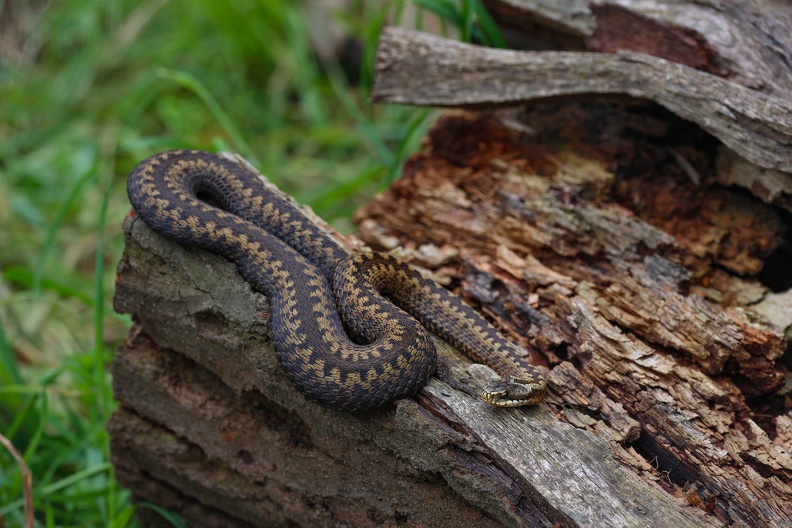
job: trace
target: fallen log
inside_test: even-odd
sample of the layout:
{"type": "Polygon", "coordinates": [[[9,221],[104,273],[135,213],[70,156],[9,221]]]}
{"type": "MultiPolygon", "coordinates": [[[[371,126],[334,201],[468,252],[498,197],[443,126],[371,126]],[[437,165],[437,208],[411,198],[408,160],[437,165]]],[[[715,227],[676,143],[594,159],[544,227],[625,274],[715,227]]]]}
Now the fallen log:
{"type": "MultiPolygon", "coordinates": [[[[134,213],[125,220],[126,249],[117,274],[116,310],[133,315],[137,323],[114,361],[114,390],[121,407],[109,423],[118,478],[138,498],[173,508],[195,526],[301,523],[376,525],[388,522],[455,525],[581,525],[593,522],[623,527],[646,521],[658,526],[698,526],[712,524],[703,514],[622,465],[623,450],[614,451],[615,437],[597,435],[556,419],[550,409],[497,410],[435,378],[415,400],[402,400],[386,412],[352,415],[329,411],[305,399],[284,377],[271,350],[266,316],[267,298],[250,290],[231,264],[216,256],[173,244],[150,231],[134,213]]],[[[493,375],[486,367],[477,368],[440,343],[449,382],[475,387],[493,375]]],[[[621,429],[615,434],[634,436],[637,424],[615,404],[610,414],[621,429]]],[[[584,390],[599,394],[590,384],[584,390]]]]}

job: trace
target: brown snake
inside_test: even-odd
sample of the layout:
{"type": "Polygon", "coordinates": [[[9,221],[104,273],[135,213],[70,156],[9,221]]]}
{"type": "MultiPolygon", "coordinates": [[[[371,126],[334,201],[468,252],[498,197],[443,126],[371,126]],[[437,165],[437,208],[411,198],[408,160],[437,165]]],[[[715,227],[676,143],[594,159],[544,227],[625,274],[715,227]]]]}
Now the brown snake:
{"type": "Polygon", "coordinates": [[[243,278],[256,290],[268,296],[271,304],[270,324],[277,357],[288,378],[308,397],[331,408],[347,411],[362,411],[380,407],[391,401],[415,394],[435,371],[436,353],[427,329],[477,361],[492,367],[503,379],[489,383],[482,394],[483,399],[496,407],[535,404],[544,399],[546,383],[540,371],[524,359],[522,354],[487,321],[455,295],[420,275],[414,268],[386,254],[369,253],[352,256],[308,220],[292,203],[269,190],[259,177],[244,166],[217,155],[199,151],[169,151],[144,160],[130,174],[127,187],[131,203],[146,224],[155,231],[182,244],[203,248],[234,262],[243,278]]]}

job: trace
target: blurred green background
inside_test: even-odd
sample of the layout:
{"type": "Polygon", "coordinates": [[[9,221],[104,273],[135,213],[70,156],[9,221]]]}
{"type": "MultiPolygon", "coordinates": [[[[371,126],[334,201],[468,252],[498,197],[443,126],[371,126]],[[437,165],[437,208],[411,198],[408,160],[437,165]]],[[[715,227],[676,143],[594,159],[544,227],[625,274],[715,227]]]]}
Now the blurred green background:
{"type": "MultiPolygon", "coordinates": [[[[155,0],[141,1],[104,0],[0,1],[0,343],[0,433],[14,445],[32,471],[37,526],[135,526],[134,508],[153,508],[176,526],[184,525],[176,515],[147,504],[130,505],[128,494],[115,483],[104,425],[114,406],[108,368],[131,320],[112,311],[114,271],[124,246],[120,226],[129,206],[125,189],[126,176],[137,162],[160,151],[182,147],[240,152],[270,179],[343,231],[351,231],[350,213],[397,176],[405,159],[417,148],[434,116],[430,111],[369,104],[371,72],[378,33],[386,21],[420,29],[430,20],[434,30],[455,38],[502,46],[497,30],[476,1],[437,0],[379,2],[155,0]]],[[[23,525],[23,488],[20,468],[8,450],[0,446],[0,527],[23,525]]]]}

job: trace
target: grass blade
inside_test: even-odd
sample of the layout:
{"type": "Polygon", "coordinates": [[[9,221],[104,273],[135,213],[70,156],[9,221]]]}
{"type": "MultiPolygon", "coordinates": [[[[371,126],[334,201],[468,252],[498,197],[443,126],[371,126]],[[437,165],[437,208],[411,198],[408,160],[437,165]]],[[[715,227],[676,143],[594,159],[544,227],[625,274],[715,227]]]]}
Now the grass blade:
{"type": "Polygon", "coordinates": [[[478,0],[473,1],[477,24],[481,34],[481,40],[486,46],[498,48],[507,48],[505,40],[501,33],[500,29],[491,16],[484,5],[478,0]]]}
{"type": "Polygon", "coordinates": [[[6,338],[4,327],[2,320],[0,318],[0,381],[4,385],[13,385],[22,383],[22,378],[19,371],[14,351],[6,338]]]}
{"type": "Polygon", "coordinates": [[[32,475],[22,456],[18,452],[10,441],[0,433],[0,442],[11,454],[16,461],[20,469],[20,474],[23,481],[24,524],[25,528],[33,528],[34,524],[33,498],[32,491],[33,484],[32,475]]]}
{"type": "Polygon", "coordinates": [[[187,526],[183,519],[178,515],[162,507],[152,503],[146,502],[142,502],[137,504],[139,508],[145,508],[156,512],[170,523],[177,528],[187,528],[187,526]]]}
{"type": "Polygon", "coordinates": [[[404,137],[394,157],[394,162],[388,168],[387,184],[388,185],[398,178],[402,171],[403,166],[407,158],[412,152],[416,151],[431,122],[430,117],[434,115],[433,109],[419,109],[413,116],[405,132],[404,137]]]}
{"type": "Polygon", "coordinates": [[[75,202],[82,192],[87,182],[95,177],[95,171],[91,170],[86,173],[76,181],[66,198],[61,204],[53,220],[48,227],[45,241],[41,249],[38,260],[35,267],[33,283],[33,289],[37,292],[39,291],[44,264],[67,214],[72,208],[75,202]]]}
{"type": "Polygon", "coordinates": [[[193,75],[187,72],[168,69],[161,67],[158,71],[158,77],[171,81],[180,86],[194,93],[206,106],[234,143],[234,147],[256,166],[259,162],[250,146],[238,128],[234,125],[233,121],[205,86],[193,75]]]}

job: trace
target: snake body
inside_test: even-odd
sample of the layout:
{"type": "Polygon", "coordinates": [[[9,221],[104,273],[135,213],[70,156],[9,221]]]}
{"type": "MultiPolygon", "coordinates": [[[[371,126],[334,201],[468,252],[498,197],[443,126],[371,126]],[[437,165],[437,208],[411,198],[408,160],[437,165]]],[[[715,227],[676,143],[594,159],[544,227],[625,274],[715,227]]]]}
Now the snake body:
{"type": "Polygon", "coordinates": [[[141,162],[128,177],[128,193],[133,207],[150,228],[176,242],[209,250],[235,263],[240,273],[253,289],[267,295],[270,301],[270,325],[277,358],[290,381],[305,395],[325,406],[344,411],[363,411],[381,407],[392,400],[414,395],[435,371],[436,353],[427,329],[479,362],[488,364],[503,378],[490,384],[481,396],[497,407],[539,403],[545,396],[545,381],[538,369],[523,359],[517,348],[499,334],[496,329],[458,297],[418,273],[414,268],[383,253],[366,253],[352,256],[309,221],[293,203],[271,191],[255,173],[238,163],[211,153],[181,150],[161,153],[141,162]]]}

